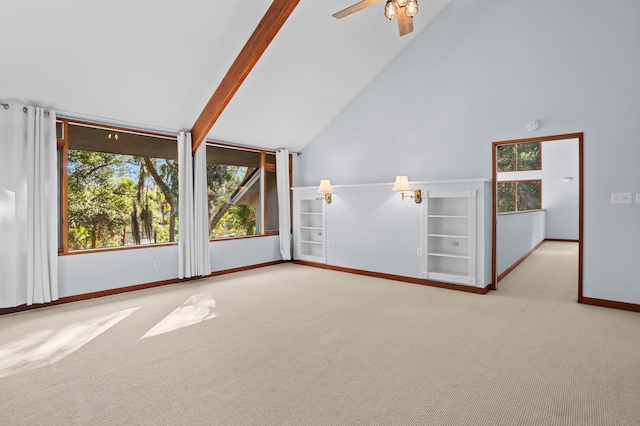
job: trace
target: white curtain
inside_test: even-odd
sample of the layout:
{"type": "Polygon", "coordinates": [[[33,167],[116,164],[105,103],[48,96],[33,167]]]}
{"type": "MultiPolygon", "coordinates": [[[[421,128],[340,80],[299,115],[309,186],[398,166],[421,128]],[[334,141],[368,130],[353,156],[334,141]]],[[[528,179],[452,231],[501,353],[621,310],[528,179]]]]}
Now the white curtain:
{"type": "Polygon", "coordinates": [[[291,230],[290,217],[290,193],[289,170],[289,151],[286,149],[278,149],[276,152],[276,176],[278,203],[280,251],[282,259],[286,261],[291,260],[291,238],[290,234],[291,230]]]}
{"type": "Polygon", "coordinates": [[[195,251],[194,255],[196,259],[196,275],[205,276],[211,274],[209,226],[208,207],[207,169],[206,154],[206,146],[203,142],[199,147],[194,156],[194,211],[195,251]]]}
{"type": "Polygon", "coordinates": [[[181,132],[178,136],[179,190],[179,237],[178,241],[179,255],[179,278],[209,275],[211,271],[209,249],[207,189],[206,184],[206,144],[201,144],[194,157],[192,154],[192,142],[190,132],[181,132]]]}
{"type": "Polygon", "coordinates": [[[0,108],[0,149],[3,165],[0,169],[0,307],[13,307],[25,304],[47,303],[58,299],[58,260],[57,256],[58,240],[58,181],[57,154],[54,112],[45,113],[44,109],[14,104],[3,104],[0,108]]]}

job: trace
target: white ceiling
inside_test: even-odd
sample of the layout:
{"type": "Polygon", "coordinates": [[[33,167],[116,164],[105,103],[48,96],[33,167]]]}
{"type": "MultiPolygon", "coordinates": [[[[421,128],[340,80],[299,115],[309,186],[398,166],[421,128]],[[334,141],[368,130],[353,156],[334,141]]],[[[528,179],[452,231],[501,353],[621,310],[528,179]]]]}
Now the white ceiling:
{"type": "MultiPolygon", "coordinates": [[[[233,1],[209,0],[113,0],[106,2],[80,0],[36,1],[5,0],[0,15],[0,99],[21,101],[84,117],[171,131],[189,130],[271,3],[267,0],[233,1]]],[[[399,38],[396,21],[390,22],[383,15],[384,1],[339,21],[330,16],[358,0],[301,0],[296,8],[214,126],[208,137],[221,141],[270,148],[284,147],[300,151],[450,0],[420,0],[420,13],[414,18],[414,33],[399,38]]]]}

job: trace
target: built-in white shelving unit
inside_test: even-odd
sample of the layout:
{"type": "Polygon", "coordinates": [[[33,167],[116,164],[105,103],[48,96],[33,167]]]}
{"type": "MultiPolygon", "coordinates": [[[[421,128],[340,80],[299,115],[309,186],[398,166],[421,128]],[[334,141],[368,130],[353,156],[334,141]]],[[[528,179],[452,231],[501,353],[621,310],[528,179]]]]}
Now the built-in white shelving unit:
{"type": "Polygon", "coordinates": [[[295,243],[294,259],[322,263],[326,263],[326,204],[323,197],[316,194],[307,194],[296,197],[294,205],[294,236],[295,243]]]}
{"type": "Polygon", "coordinates": [[[424,198],[423,223],[423,257],[422,277],[432,280],[475,286],[476,280],[476,205],[477,191],[472,189],[467,191],[452,191],[444,192],[428,191],[424,198]]]}

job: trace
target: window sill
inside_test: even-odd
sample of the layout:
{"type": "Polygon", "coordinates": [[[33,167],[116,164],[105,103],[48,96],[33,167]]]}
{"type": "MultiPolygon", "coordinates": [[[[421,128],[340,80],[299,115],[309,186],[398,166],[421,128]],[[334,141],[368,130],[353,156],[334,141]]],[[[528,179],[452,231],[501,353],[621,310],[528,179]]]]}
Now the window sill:
{"type": "MultiPolygon", "coordinates": [[[[153,248],[170,246],[179,244],[177,241],[172,243],[163,243],[144,245],[127,246],[90,249],[76,250],[65,253],[58,249],[58,257],[65,256],[87,254],[131,250],[153,248]]],[[[228,241],[234,241],[238,240],[268,237],[280,235],[278,231],[270,231],[263,235],[254,235],[235,237],[231,237],[214,239],[210,239],[210,243],[214,243],[228,241]]]]}
{"type": "Polygon", "coordinates": [[[529,213],[536,212],[546,211],[546,209],[533,209],[535,210],[530,210],[511,212],[502,212],[498,213],[498,216],[506,215],[523,214],[529,213]]]}
{"type": "Polygon", "coordinates": [[[234,237],[219,238],[215,239],[210,239],[210,242],[235,241],[233,240],[260,238],[272,236],[279,235],[279,232],[275,231],[276,232],[267,232],[266,234],[262,235],[253,235],[234,237]]]}
{"type": "Polygon", "coordinates": [[[177,245],[177,241],[172,243],[162,243],[143,245],[124,246],[89,249],[75,250],[64,253],[62,251],[58,251],[58,256],[63,256],[85,254],[107,252],[141,249],[152,248],[164,247],[168,246],[177,245]]]}

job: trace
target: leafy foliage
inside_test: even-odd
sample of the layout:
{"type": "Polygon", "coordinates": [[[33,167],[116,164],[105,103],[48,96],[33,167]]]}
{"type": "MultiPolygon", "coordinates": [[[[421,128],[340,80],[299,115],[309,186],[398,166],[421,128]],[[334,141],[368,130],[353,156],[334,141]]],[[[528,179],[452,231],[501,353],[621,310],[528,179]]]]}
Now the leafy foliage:
{"type": "Polygon", "coordinates": [[[521,181],[517,182],[517,211],[535,210],[541,208],[541,180],[532,180],[530,181],[521,181]]]}
{"type": "Polygon", "coordinates": [[[541,209],[541,180],[530,180],[526,181],[504,181],[498,182],[497,191],[498,189],[498,212],[500,213],[541,209]]]}
{"type": "Polygon", "coordinates": [[[515,212],[515,182],[508,181],[506,182],[498,182],[497,186],[498,196],[498,212],[502,213],[507,212],[515,212]]]}
{"type": "Polygon", "coordinates": [[[177,210],[177,164],[168,160],[152,159],[127,155],[77,150],[68,150],[68,190],[69,250],[76,250],[158,242],[173,241],[175,233],[177,210]]]}
{"type": "MultiPolygon", "coordinates": [[[[178,165],[174,160],[78,150],[68,150],[68,186],[69,250],[75,250],[124,246],[176,241],[178,237],[178,206],[179,202],[178,165]]],[[[228,202],[243,183],[256,169],[249,167],[215,164],[209,164],[207,168],[208,195],[211,238],[218,238],[253,235],[257,232],[256,207],[248,200],[241,199],[239,204],[232,204],[228,202]]]]}
{"type": "Polygon", "coordinates": [[[537,170],[541,169],[541,161],[540,142],[532,142],[530,143],[520,143],[516,145],[517,155],[517,170],[521,171],[530,170],[537,170]]]}
{"type": "Polygon", "coordinates": [[[256,208],[249,205],[233,205],[228,202],[242,183],[255,169],[249,167],[218,164],[207,164],[207,178],[210,228],[210,238],[219,238],[252,235],[256,234],[256,208]]]}
{"type": "Polygon", "coordinates": [[[497,172],[519,171],[532,170],[541,170],[541,147],[540,142],[531,142],[529,143],[524,143],[501,145],[497,146],[497,172]]]}
{"type": "Polygon", "coordinates": [[[68,159],[69,170],[68,185],[69,248],[73,250],[88,248],[107,247],[121,245],[124,238],[124,229],[129,222],[128,212],[131,211],[131,200],[135,192],[135,182],[131,179],[124,177],[126,173],[127,163],[125,156],[114,154],[69,150],[68,159]]]}
{"type": "Polygon", "coordinates": [[[515,171],[515,145],[511,144],[507,145],[497,145],[497,171],[502,172],[515,171]]]}

